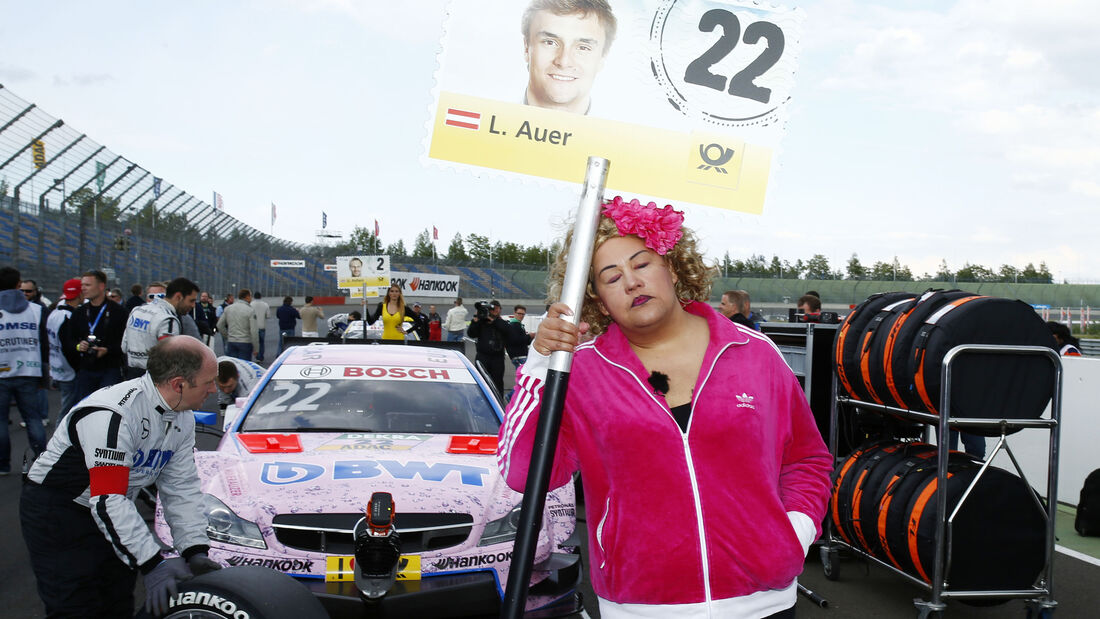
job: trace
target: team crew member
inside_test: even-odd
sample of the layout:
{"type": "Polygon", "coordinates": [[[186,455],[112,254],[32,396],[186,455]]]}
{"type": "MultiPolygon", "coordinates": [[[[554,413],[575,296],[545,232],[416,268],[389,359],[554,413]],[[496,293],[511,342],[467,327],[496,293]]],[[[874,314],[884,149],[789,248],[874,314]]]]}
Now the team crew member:
{"type": "Polygon", "coordinates": [[[214,392],[217,366],[213,352],[191,337],[171,337],[157,343],[147,354],[147,375],[100,390],[83,400],[60,422],[45,451],[32,466],[23,489],[20,511],[23,533],[37,581],[37,587],[49,617],[130,617],[133,613],[133,591],[138,570],[144,577],[147,611],[163,615],[179,581],[221,567],[209,558],[202,495],[194,459],[194,418],[190,411],[214,392]],[[142,488],[156,483],[179,557],[163,559],[160,542],[144,522],[133,501],[142,488]]]}
{"type": "Polygon", "coordinates": [[[163,297],[152,295],[148,303],[136,308],[130,313],[122,339],[122,350],[126,354],[128,366],[128,376],[132,378],[140,376],[145,372],[148,352],[158,341],[167,337],[181,334],[183,330],[180,317],[189,314],[194,307],[199,290],[198,285],[183,277],[172,280],[167,286],[163,297]]]}
{"type": "MultiPolygon", "coordinates": [[[[550,353],[558,350],[575,352],[549,487],[559,487],[580,470],[588,509],[592,583],[603,619],[634,617],[722,618],[794,617],[798,575],[827,508],[832,464],[801,387],[774,344],[767,337],[735,325],[707,304],[715,268],[705,265],[692,232],[681,228],[682,216],[669,207],[643,206],[614,199],[600,219],[578,327],[560,317],[572,310],[563,303],[555,303],[538,329],[501,427],[497,461],[509,487],[524,489],[550,353]],[[580,344],[585,329],[598,337],[580,344]],[[673,510],[654,512],[655,501],[673,510]],[[674,512],[676,526],[667,525],[674,512]]],[[[551,273],[550,299],[559,295],[572,236],[568,236],[551,273]]]]}
{"type": "MultiPolygon", "coordinates": [[[[62,335],[65,331],[73,311],[80,305],[81,291],[81,280],[74,278],[65,282],[62,291],[62,299],[50,314],[47,320],[47,335],[49,343],[50,375],[61,391],[61,410],[56,418],[61,419],[76,402],[75,396],[76,392],[75,383],[76,374],[74,367],[79,364],[79,355],[74,348],[65,348],[62,343],[64,339],[62,335]]],[[[50,423],[47,417],[46,424],[50,423]]]]}
{"type": "Polygon", "coordinates": [[[46,329],[46,310],[39,304],[31,302],[20,288],[20,272],[12,267],[2,267],[0,271],[0,413],[4,417],[0,422],[0,476],[11,473],[11,451],[8,424],[11,398],[14,398],[28,431],[28,439],[37,454],[45,448],[46,440],[42,419],[46,414],[39,391],[47,387],[49,379],[48,365],[49,353],[46,329]]]}
{"type": "Polygon", "coordinates": [[[227,356],[217,357],[218,365],[217,381],[219,406],[223,409],[234,402],[236,398],[248,395],[264,374],[265,369],[256,363],[227,356]]]}

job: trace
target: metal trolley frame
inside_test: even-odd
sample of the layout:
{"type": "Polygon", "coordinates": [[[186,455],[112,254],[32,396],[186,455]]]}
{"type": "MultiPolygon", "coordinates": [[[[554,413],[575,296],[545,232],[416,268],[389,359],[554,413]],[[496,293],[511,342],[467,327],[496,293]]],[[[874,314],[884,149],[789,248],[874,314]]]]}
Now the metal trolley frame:
{"type": "MultiPolygon", "coordinates": [[[[977,345],[954,346],[945,356],[941,372],[942,386],[939,415],[861,401],[838,395],[837,371],[833,371],[829,445],[835,461],[839,461],[838,446],[838,411],[841,406],[851,406],[870,411],[894,415],[925,424],[926,439],[930,426],[936,426],[945,444],[949,429],[979,428],[1000,431],[999,439],[975,478],[964,492],[952,512],[943,517],[947,510],[947,492],[937,492],[936,542],[932,583],[927,583],[838,538],[831,518],[827,518],[820,554],[826,578],[836,580],[839,576],[839,550],[844,549],[885,568],[930,591],[930,599],[913,599],[920,619],[943,616],[947,599],[1006,599],[1027,598],[1027,618],[1050,617],[1057,604],[1053,597],[1053,558],[1055,539],[1055,517],[1057,505],[1058,456],[1060,429],[1062,371],[1060,359],[1056,351],[1045,347],[977,345]],[[1003,451],[1007,454],[1020,477],[1031,487],[1007,440],[1008,431],[1018,429],[1046,429],[1050,434],[1048,453],[1047,499],[1045,507],[1036,495],[1035,506],[1044,516],[1046,525],[1045,566],[1035,586],[1029,589],[1009,590],[953,590],[945,580],[950,568],[952,524],[960,509],[997,454],[1003,451]],[[1050,419],[951,418],[952,365],[958,357],[968,353],[1042,356],[1049,360],[1056,369],[1050,419]]],[[[939,448],[937,466],[938,488],[947,488],[949,450],[939,448]]]]}

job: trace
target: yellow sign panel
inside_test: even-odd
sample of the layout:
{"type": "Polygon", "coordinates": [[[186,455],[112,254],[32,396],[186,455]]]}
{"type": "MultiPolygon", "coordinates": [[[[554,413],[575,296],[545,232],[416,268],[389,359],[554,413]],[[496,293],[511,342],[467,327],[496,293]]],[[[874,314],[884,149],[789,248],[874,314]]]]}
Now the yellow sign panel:
{"type": "MultiPolygon", "coordinates": [[[[326,561],[326,567],[325,582],[331,582],[355,581],[354,556],[327,556],[326,561]]],[[[421,563],[419,555],[401,555],[398,562],[399,567],[396,578],[398,580],[421,580],[421,563]]]]}
{"type": "Polygon", "coordinates": [[[620,191],[635,194],[673,197],[677,200],[752,213],[762,212],[772,156],[771,148],[746,143],[728,135],[676,131],[566,113],[541,108],[446,92],[440,93],[429,155],[430,158],[581,184],[589,155],[602,156],[612,161],[607,181],[608,194],[620,191]]]}
{"type": "Polygon", "coordinates": [[[33,160],[35,168],[40,169],[44,168],[46,164],[45,150],[43,141],[41,139],[33,141],[32,146],[33,160]]]}

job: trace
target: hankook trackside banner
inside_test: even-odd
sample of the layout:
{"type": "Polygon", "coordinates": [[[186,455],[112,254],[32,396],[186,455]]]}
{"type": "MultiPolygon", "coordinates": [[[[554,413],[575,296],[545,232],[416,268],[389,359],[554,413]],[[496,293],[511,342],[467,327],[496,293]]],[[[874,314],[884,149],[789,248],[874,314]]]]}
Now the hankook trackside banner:
{"type": "MultiPolygon", "coordinates": [[[[390,284],[401,286],[403,295],[408,298],[433,297],[457,297],[461,276],[430,273],[393,272],[388,273],[389,285],[369,291],[376,293],[367,295],[384,297],[387,289],[390,284]]],[[[349,298],[362,298],[362,289],[351,288],[349,298]]]]}
{"type": "Polygon", "coordinates": [[[615,194],[678,204],[687,203],[761,213],[769,174],[791,100],[803,12],[751,0],[592,0],[567,4],[584,6],[586,10],[558,14],[554,0],[452,0],[448,7],[426,145],[426,159],[436,165],[512,177],[535,177],[568,184],[581,184],[589,155],[603,156],[612,161],[606,189],[615,194]]]}

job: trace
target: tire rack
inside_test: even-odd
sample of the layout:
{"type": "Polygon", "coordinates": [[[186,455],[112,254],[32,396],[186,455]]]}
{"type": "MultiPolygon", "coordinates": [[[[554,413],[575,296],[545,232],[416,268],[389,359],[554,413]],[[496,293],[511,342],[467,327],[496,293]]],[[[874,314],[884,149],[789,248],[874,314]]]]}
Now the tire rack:
{"type": "MultiPolygon", "coordinates": [[[[947,491],[937,491],[936,543],[932,584],[927,583],[840,539],[835,533],[831,517],[827,517],[823,542],[819,549],[826,579],[835,580],[839,577],[839,549],[846,549],[901,576],[931,592],[931,600],[913,599],[920,619],[942,617],[946,607],[945,599],[1008,599],[1027,598],[1027,615],[1029,619],[1050,617],[1057,604],[1053,597],[1053,558],[1055,539],[1054,522],[1057,506],[1058,454],[1059,447],[1062,374],[1061,362],[1057,352],[1045,347],[1023,346],[960,345],[953,348],[945,355],[941,373],[940,415],[855,400],[838,394],[838,378],[834,367],[832,381],[831,425],[829,443],[835,466],[840,460],[836,451],[838,438],[837,417],[840,406],[851,406],[881,413],[891,414],[926,424],[925,437],[927,442],[929,427],[936,425],[945,444],[949,429],[981,428],[1000,431],[999,439],[975,478],[961,496],[951,516],[943,518],[947,505],[947,491]],[[1046,519],[1045,564],[1037,585],[1029,589],[978,591],[951,590],[945,581],[951,549],[950,528],[951,522],[997,454],[1002,451],[1007,453],[1021,479],[1032,487],[1006,440],[1008,431],[1018,429],[1045,429],[1050,432],[1048,455],[1047,504],[1045,508],[1036,495],[1035,504],[1046,519]],[[1055,377],[1050,419],[1002,419],[950,418],[950,398],[952,383],[952,365],[959,356],[967,353],[1031,355],[1046,357],[1054,365],[1055,377]]],[[[949,450],[938,448],[937,461],[938,488],[946,490],[949,450]]]]}

